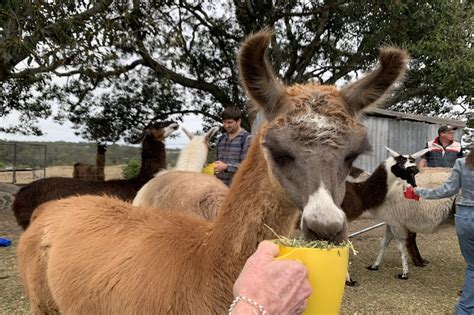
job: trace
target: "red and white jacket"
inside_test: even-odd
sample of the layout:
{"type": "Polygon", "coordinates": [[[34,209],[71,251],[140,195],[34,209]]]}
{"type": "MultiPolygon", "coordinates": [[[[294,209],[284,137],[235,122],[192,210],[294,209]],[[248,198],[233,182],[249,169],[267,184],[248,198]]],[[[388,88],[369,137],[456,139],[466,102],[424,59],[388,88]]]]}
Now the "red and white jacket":
{"type": "Polygon", "coordinates": [[[445,147],[443,147],[439,140],[439,137],[436,137],[435,139],[427,143],[427,148],[431,148],[431,151],[425,154],[425,158],[427,161],[427,167],[453,167],[455,162],[457,158],[463,157],[460,143],[456,141],[452,142],[445,147]]]}

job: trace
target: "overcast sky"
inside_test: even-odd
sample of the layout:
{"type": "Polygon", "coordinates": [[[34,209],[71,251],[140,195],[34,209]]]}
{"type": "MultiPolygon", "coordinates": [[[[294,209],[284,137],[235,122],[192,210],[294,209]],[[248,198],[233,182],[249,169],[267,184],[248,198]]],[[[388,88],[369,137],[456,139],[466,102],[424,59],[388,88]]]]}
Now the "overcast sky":
{"type": "MultiPolygon", "coordinates": [[[[61,125],[55,122],[51,119],[46,120],[40,120],[39,125],[44,134],[43,136],[28,136],[0,133],[0,140],[4,140],[24,142],[33,141],[55,141],[78,142],[85,142],[87,141],[75,135],[71,123],[67,122],[61,125]]],[[[189,115],[184,118],[182,125],[191,132],[202,131],[202,121],[198,115],[189,115]]],[[[167,138],[166,145],[169,148],[181,148],[189,141],[186,135],[182,131],[178,131],[175,138],[167,138]]],[[[9,119],[7,120],[0,118],[0,124],[10,125],[14,124],[15,118],[9,117],[9,119]]],[[[118,144],[125,144],[122,140],[118,144]]]]}

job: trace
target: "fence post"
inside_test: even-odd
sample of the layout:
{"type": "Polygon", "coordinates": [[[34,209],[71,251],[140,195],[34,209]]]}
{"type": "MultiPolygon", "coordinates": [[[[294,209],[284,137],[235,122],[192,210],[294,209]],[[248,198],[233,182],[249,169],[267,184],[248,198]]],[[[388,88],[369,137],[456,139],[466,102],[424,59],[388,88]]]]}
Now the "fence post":
{"type": "Polygon", "coordinates": [[[12,183],[15,184],[16,182],[16,172],[17,156],[17,145],[18,144],[14,143],[14,155],[13,168],[13,172],[12,183]]]}
{"type": "Polygon", "coordinates": [[[48,146],[44,145],[44,165],[43,174],[43,178],[46,178],[46,174],[47,160],[47,147],[48,146]]]}

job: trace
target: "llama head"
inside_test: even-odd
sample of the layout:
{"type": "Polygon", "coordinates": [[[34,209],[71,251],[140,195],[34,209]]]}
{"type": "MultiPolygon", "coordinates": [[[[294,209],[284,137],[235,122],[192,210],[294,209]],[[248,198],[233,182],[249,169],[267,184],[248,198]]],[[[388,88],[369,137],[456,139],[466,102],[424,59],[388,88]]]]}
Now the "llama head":
{"type": "MultiPolygon", "coordinates": [[[[196,141],[202,141],[207,147],[209,150],[211,147],[211,143],[217,134],[218,130],[219,132],[219,127],[212,127],[202,136],[198,136],[200,137],[200,139],[196,141]]],[[[192,141],[197,136],[185,128],[181,126],[181,128],[188,138],[192,141]]]]}
{"type": "Polygon", "coordinates": [[[99,142],[97,144],[97,153],[101,155],[104,155],[106,153],[107,147],[107,143],[103,143],[99,142]]]}
{"type": "Polygon", "coordinates": [[[156,122],[150,123],[138,137],[130,141],[130,143],[135,144],[142,143],[147,138],[154,141],[159,142],[164,142],[167,137],[180,128],[178,124],[171,121],[163,121],[161,122],[156,122]]]}
{"type": "Polygon", "coordinates": [[[347,230],[345,214],[340,208],[345,192],[345,181],[353,161],[368,148],[367,131],[358,118],[361,111],[365,108],[380,102],[394,84],[403,76],[409,56],[403,51],[392,47],[380,51],[380,66],[365,77],[339,90],[334,86],[328,86],[311,83],[303,85],[286,86],[275,76],[266,56],[266,51],[271,39],[271,32],[260,32],[251,36],[244,42],[239,57],[241,79],[247,93],[264,114],[268,122],[262,130],[261,144],[267,163],[270,177],[286,191],[289,199],[302,213],[301,226],[306,238],[338,241],[346,237],[347,230]]]}
{"type": "Polygon", "coordinates": [[[424,149],[413,154],[409,155],[402,155],[391,149],[387,147],[386,148],[391,156],[385,162],[385,167],[388,174],[393,174],[397,178],[405,181],[414,187],[416,187],[415,175],[420,171],[416,165],[415,161],[417,158],[422,156],[431,149],[424,149]]]}
{"type": "Polygon", "coordinates": [[[188,138],[190,140],[192,140],[194,138],[194,134],[182,126],[181,127],[182,130],[188,138]]]}
{"type": "Polygon", "coordinates": [[[216,126],[208,130],[205,135],[205,141],[209,149],[213,148],[212,147],[212,142],[216,136],[220,128],[216,126]]]}

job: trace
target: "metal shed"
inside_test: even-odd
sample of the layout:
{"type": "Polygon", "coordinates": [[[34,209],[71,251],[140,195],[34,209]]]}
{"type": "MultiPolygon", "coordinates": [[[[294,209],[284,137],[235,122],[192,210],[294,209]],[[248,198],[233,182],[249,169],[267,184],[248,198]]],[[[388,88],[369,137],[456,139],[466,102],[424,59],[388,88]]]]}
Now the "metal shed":
{"type": "Polygon", "coordinates": [[[465,126],[465,122],[458,120],[444,119],[404,113],[374,108],[369,110],[363,118],[364,123],[368,129],[369,141],[372,147],[372,151],[359,157],[354,164],[356,166],[370,172],[374,171],[379,164],[389,156],[385,148],[387,146],[401,154],[414,153],[424,148],[427,142],[433,139],[437,136],[437,130],[442,125],[451,125],[459,128],[456,132],[455,139],[461,142],[462,130],[465,126]]]}

